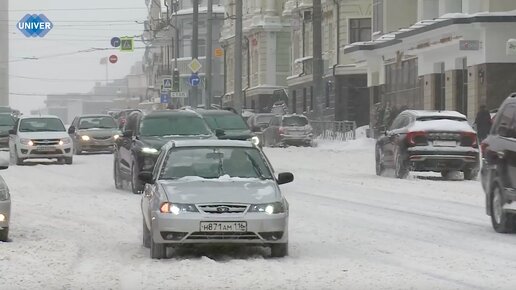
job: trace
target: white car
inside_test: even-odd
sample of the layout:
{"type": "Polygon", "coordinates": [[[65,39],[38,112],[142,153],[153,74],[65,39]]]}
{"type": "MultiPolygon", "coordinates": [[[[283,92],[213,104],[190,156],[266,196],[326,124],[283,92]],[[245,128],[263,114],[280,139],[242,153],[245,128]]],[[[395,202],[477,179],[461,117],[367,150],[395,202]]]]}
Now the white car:
{"type": "Polygon", "coordinates": [[[73,164],[73,143],[67,132],[61,119],[55,116],[24,116],[18,120],[13,130],[10,130],[10,138],[9,147],[11,164],[22,165],[26,159],[57,159],[59,163],[73,164]]]}

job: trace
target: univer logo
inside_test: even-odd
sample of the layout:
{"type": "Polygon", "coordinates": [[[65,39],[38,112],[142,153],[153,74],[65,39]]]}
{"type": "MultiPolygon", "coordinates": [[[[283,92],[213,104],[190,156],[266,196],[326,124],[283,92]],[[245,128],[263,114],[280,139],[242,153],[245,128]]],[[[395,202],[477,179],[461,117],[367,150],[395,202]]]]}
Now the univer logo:
{"type": "Polygon", "coordinates": [[[37,15],[38,14],[27,14],[18,22],[17,27],[26,37],[44,37],[53,27],[52,23],[45,15],[41,14],[37,15]]]}

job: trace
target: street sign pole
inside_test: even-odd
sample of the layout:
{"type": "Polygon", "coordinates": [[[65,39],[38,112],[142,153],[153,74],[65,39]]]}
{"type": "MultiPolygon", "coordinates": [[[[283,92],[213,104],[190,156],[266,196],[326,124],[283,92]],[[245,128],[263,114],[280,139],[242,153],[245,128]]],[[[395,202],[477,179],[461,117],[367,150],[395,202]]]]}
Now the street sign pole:
{"type": "Polygon", "coordinates": [[[206,68],[205,85],[204,104],[206,109],[211,105],[212,89],[212,57],[213,53],[212,49],[213,35],[212,29],[213,25],[212,15],[213,9],[213,0],[208,0],[207,5],[207,39],[206,68]]]}
{"type": "MultiPolygon", "coordinates": [[[[193,8],[193,20],[192,47],[192,60],[197,59],[198,59],[198,35],[199,13],[199,0],[192,0],[193,8]]],[[[195,107],[199,104],[198,99],[198,90],[196,86],[192,86],[190,104],[195,107]]]]}

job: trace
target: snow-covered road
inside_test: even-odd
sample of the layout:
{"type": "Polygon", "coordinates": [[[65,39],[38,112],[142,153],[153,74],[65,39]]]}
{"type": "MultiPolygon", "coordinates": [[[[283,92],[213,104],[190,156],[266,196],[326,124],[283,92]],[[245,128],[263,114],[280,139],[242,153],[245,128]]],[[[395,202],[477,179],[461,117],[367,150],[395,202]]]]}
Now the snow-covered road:
{"type": "Polygon", "coordinates": [[[495,234],[485,213],[483,192],[478,181],[443,181],[434,176],[421,176],[402,180],[374,176],[373,142],[368,139],[350,143],[309,148],[266,149],[277,172],[293,171],[297,181],[283,187],[291,207],[290,232],[290,256],[283,259],[265,259],[266,250],[258,249],[206,249],[198,252],[184,251],[178,258],[156,261],[149,258],[148,250],[141,246],[141,219],[138,196],[114,189],[112,178],[112,157],[108,155],[78,156],[72,166],[48,165],[13,167],[1,173],[10,186],[13,200],[12,243],[0,243],[0,289],[343,289],[516,289],[513,271],[516,267],[516,235],[495,234]]]}

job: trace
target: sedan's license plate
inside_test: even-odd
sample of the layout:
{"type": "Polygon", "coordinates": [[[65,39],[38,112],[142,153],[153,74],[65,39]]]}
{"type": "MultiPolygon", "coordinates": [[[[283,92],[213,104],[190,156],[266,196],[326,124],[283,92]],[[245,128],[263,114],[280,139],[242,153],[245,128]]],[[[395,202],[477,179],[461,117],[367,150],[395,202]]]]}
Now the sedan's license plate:
{"type": "Polygon", "coordinates": [[[247,223],[245,222],[201,222],[200,225],[200,231],[203,232],[246,232],[247,230],[247,223]]]}
{"type": "Polygon", "coordinates": [[[56,150],[56,148],[52,146],[38,146],[37,149],[38,151],[47,152],[51,152],[56,150]]]}
{"type": "Polygon", "coordinates": [[[439,147],[455,147],[457,146],[457,142],[455,141],[439,141],[437,140],[433,142],[433,145],[439,147]]]}

